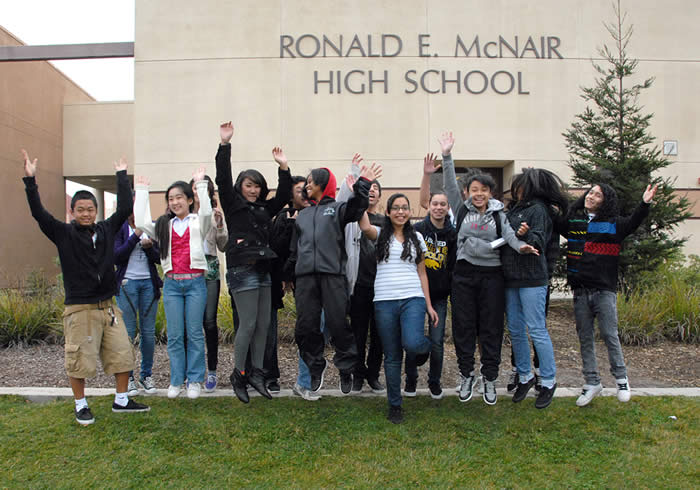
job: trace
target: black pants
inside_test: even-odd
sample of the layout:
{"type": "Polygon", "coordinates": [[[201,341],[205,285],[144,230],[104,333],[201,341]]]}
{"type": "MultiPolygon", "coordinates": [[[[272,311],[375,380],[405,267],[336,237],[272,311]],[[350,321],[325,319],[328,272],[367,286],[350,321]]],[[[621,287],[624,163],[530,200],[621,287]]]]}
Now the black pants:
{"type": "MultiPolygon", "coordinates": [[[[280,375],[278,360],[278,335],[277,310],[273,304],[270,319],[270,328],[267,334],[265,348],[263,363],[263,374],[266,381],[270,381],[279,379],[280,375]]],[[[228,290],[231,297],[232,316],[234,328],[234,333],[237,331],[239,323],[238,314],[232,292],[228,290]]],[[[251,352],[249,348],[245,368],[246,372],[252,372],[251,352]]]]}
{"type": "Polygon", "coordinates": [[[206,342],[207,356],[208,371],[216,371],[218,363],[218,347],[219,335],[217,323],[217,314],[220,291],[220,280],[206,280],[207,293],[207,297],[203,323],[206,342]]]}
{"type": "Polygon", "coordinates": [[[324,367],[324,337],[320,330],[321,308],[325,313],[325,327],[331,335],[335,348],[334,364],[342,374],[350,374],[354,372],[358,359],[357,348],[352,331],[346,320],[348,301],[347,280],[343,275],[320,274],[313,274],[296,277],[295,297],[297,316],[295,332],[295,339],[302,358],[313,375],[319,375],[324,367]]]}
{"type": "Polygon", "coordinates": [[[355,375],[366,379],[378,379],[383,355],[381,341],[377,329],[374,316],[374,306],[373,302],[374,292],[373,286],[368,287],[356,284],[350,303],[350,320],[357,347],[358,359],[355,375]],[[365,349],[369,332],[369,350],[365,349]],[[365,355],[367,351],[366,364],[365,363],[365,355]]]}
{"type": "Polygon", "coordinates": [[[494,381],[498,377],[504,328],[505,294],[503,273],[501,267],[488,267],[474,266],[461,259],[454,270],[452,287],[453,307],[453,335],[460,372],[465,376],[469,376],[474,369],[474,360],[477,338],[479,342],[481,362],[481,374],[489,381],[494,381]]]}

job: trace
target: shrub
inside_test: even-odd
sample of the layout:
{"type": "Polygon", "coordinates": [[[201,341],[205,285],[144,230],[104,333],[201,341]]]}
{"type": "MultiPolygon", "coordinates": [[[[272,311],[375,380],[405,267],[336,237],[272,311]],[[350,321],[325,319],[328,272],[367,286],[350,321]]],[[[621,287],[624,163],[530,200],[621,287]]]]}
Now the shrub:
{"type": "Polygon", "coordinates": [[[58,342],[63,336],[62,325],[63,297],[55,292],[29,293],[22,289],[7,289],[0,291],[0,346],[4,347],[19,344],[33,344],[41,342],[58,342]]]}
{"type": "Polygon", "coordinates": [[[696,256],[691,256],[687,265],[679,261],[668,262],[652,273],[645,274],[640,283],[642,287],[627,295],[618,293],[619,334],[621,339],[625,344],[646,345],[664,339],[675,340],[688,343],[700,343],[700,259],[696,256]]]}

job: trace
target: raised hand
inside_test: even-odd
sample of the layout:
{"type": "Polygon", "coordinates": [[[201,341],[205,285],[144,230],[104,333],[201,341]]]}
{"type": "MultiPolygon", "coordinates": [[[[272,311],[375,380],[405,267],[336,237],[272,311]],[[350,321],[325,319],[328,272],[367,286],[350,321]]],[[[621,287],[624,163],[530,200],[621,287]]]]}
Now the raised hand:
{"type": "Polygon", "coordinates": [[[135,185],[142,185],[148,187],[150,186],[150,180],[148,177],[144,176],[140,175],[142,176],[135,176],[135,177],[134,181],[135,185]]]}
{"type": "Polygon", "coordinates": [[[520,226],[517,231],[516,234],[518,236],[522,236],[526,235],[530,228],[528,224],[525,222],[521,222],[520,226]]]}
{"type": "Polygon", "coordinates": [[[25,149],[21,150],[24,160],[24,166],[25,176],[30,177],[34,177],[36,173],[36,169],[38,161],[37,157],[32,161],[28,155],[25,149]]]}
{"type": "Polygon", "coordinates": [[[437,139],[440,144],[442,152],[442,155],[450,155],[452,149],[455,141],[452,132],[445,132],[437,139]]]}
{"type": "Polygon", "coordinates": [[[126,158],[122,156],[119,160],[114,162],[114,167],[116,171],[127,170],[128,166],[126,158]]]}
{"type": "Polygon", "coordinates": [[[382,176],[382,166],[374,161],[370,167],[363,165],[361,169],[360,177],[363,177],[370,181],[378,179],[382,176]]]}
{"type": "Polygon", "coordinates": [[[345,179],[345,182],[349,189],[352,189],[354,185],[357,180],[352,174],[348,174],[345,179]]]}
{"type": "Polygon", "coordinates": [[[363,160],[362,156],[358,153],[355,153],[352,159],[352,165],[356,165],[356,166],[360,167],[363,160]]]}
{"type": "Polygon", "coordinates": [[[537,256],[539,256],[539,251],[534,247],[528,244],[526,244],[521,247],[520,248],[519,250],[521,254],[533,254],[537,256]]]}
{"type": "Polygon", "coordinates": [[[198,169],[193,172],[192,177],[193,180],[195,184],[196,183],[204,179],[205,173],[206,173],[206,169],[204,166],[200,166],[198,169]]]}
{"type": "Polygon", "coordinates": [[[652,189],[650,183],[643,194],[643,201],[648,204],[651,203],[657,191],[658,187],[658,185],[654,185],[652,189]]]}
{"type": "Polygon", "coordinates": [[[222,144],[228,144],[230,141],[234,133],[234,128],[231,121],[229,121],[220,125],[220,135],[222,144]]]}
{"type": "Polygon", "coordinates": [[[434,154],[430,153],[424,157],[424,164],[423,171],[425,175],[430,175],[436,172],[440,167],[441,169],[441,164],[439,163],[436,164],[435,160],[436,158],[434,154]]]}
{"type": "Polygon", "coordinates": [[[278,147],[274,147],[272,151],[273,158],[278,164],[282,170],[288,170],[288,161],[282,149],[278,147]]]}

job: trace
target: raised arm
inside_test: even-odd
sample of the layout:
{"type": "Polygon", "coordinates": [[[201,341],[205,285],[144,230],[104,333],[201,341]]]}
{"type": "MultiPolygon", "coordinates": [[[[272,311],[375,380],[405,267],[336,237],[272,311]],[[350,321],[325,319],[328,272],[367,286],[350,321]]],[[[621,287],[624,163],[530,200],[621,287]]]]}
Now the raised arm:
{"type": "Polygon", "coordinates": [[[192,177],[199,200],[200,204],[198,214],[200,225],[200,235],[202,240],[205,240],[207,235],[211,229],[213,220],[212,215],[213,213],[208,192],[208,183],[204,178],[206,170],[204,166],[201,166],[193,172],[192,177]]]}
{"type": "Polygon", "coordinates": [[[359,221],[369,205],[369,198],[368,198],[371,181],[380,178],[382,174],[382,166],[374,162],[370,167],[362,166],[359,179],[355,183],[353,188],[354,192],[352,196],[341,209],[340,223],[343,228],[349,223],[359,221]]]}
{"type": "Polygon", "coordinates": [[[619,232],[623,238],[634,232],[649,214],[650,206],[657,191],[658,187],[656,184],[653,188],[649,184],[642,196],[642,200],[631,215],[627,217],[623,217],[619,218],[617,223],[619,228],[619,232]]]}
{"type": "Polygon", "coordinates": [[[270,216],[274,216],[292,199],[292,182],[291,173],[288,166],[287,158],[281,148],[276,147],[272,149],[273,158],[279,164],[278,175],[278,183],[277,190],[274,197],[266,202],[266,207],[270,216]]]}
{"type": "Polygon", "coordinates": [[[220,142],[215,159],[216,165],[216,172],[215,179],[219,192],[219,197],[224,213],[228,214],[233,206],[234,200],[234,192],[231,167],[231,146],[230,141],[234,133],[234,128],[231,121],[220,125],[220,142]]]}
{"type": "Polygon", "coordinates": [[[216,245],[219,251],[224,252],[226,251],[226,246],[228,242],[228,232],[226,223],[224,218],[223,213],[219,207],[213,208],[214,225],[216,228],[216,245]]]}
{"type": "Polygon", "coordinates": [[[353,187],[355,182],[359,177],[361,170],[361,163],[363,159],[359,153],[356,153],[353,157],[349,171],[347,176],[341,183],[339,191],[336,197],[336,202],[346,202],[351,196],[353,192],[353,187]]]}
{"type": "Polygon", "coordinates": [[[125,158],[121,157],[119,160],[114,162],[114,167],[116,171],[117,183],[117,207],[115,212],[106,220],[110,225],[114,233],[118,232],[123,224],[133,212],[133,201],[130,184],[128,179],[127,172],[128,165],[125,158]]]}
{"type": "Polygon", "coordinates": [[[150,181],[147,177],[141,176],[137,176],[135,179],[135,198],[133,206],[134,206],[134,220],[136,227],[146,232],[151,238],[156,238],[155,227],[151,217],[149,197],[149,191],[150,181]]]}
{"type": "Polygon", "coordinates": [[[441,167],[441,164],[435,164],[435,154],[429,153],[424,157],[423,176],[421,182],[419,199],[420,197],[420,206],[425,209],[428,209],[430,200],[430,182],[432,174],[441,167]]]}
{"type": "Polygon", "coordinates": [[[67,225],[53,217],[43,206],[40,200],[38,189],[35,178],[38,161],[37,157],[31,160],[25,150],[21,149],[24,162],[24,170],[25,176],[23,179],[25,186],[25,190],[31,213],[33,217],[38,223],[41,230],[50,240],[55,242],[57,233],[67,225]]]}
{"type": "Polygon", "coordinates": [[[464,203],[457,182],[456,174],[451,153],[454,143],[454,138],[452,132],[445,132],[438,138],[441,148],[443,160],[442,166],[443,170],[443,178],[444,188],[447,195],[449,204],[453,212],[456,216],[464,203]]]}
{"type": "Polygon", "coordinates": [[[358,223],[361,230],[369,240],[376,241],[378,234],[377,228],[370,223],[369,217],[366,211],[365,211],[362,216],[358,223]]]}

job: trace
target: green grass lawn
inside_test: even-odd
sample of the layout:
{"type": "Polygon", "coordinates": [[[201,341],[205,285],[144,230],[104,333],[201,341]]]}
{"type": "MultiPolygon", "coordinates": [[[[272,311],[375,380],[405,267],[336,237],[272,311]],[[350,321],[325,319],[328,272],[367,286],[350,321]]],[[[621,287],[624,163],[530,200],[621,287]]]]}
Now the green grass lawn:
{"type": "Polygon", "coordinates": [[[556,399],[546,411],[535,410],[532,398],[516,406],[504,396],[495,407],[487,407],[479,398],[462,405],[453,396],[437,402],[425,397],[404,401],[405,423],[397,426],[385,420],[386,398],[325,398],[313,404],[297,398],[268,401],[256,398],[247,406],[232,398],[180,399],[149,398],[151,413],[122,415],[111,413],[112,397],[91,398],[90,403],[97,420],[93,426],[81,427],[72,419],[73,400],[41,404],[29,403],[18,397],[0,397],[0,487],[186,487],[279,486],[306,487],[444,487],[697,487],[700,483],[698,460],[700,445],[700,403],[697,399],[636,397],[623,406],[614,397],[598,398],[589,407],[577,408],[573,398],[556,399]]]}

